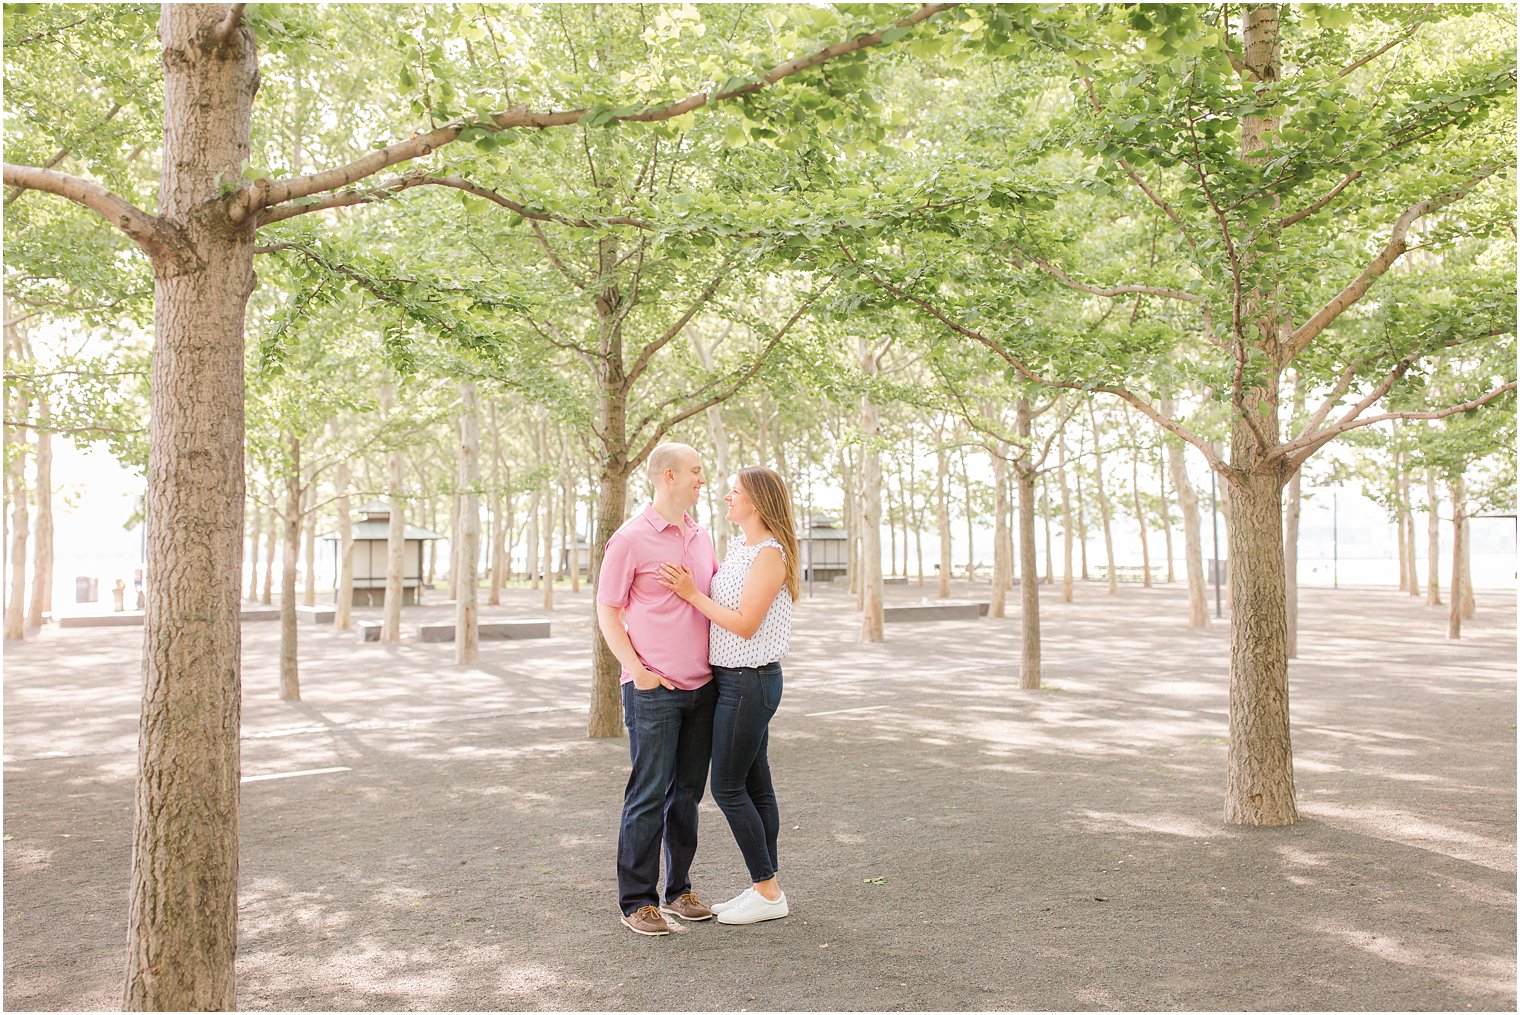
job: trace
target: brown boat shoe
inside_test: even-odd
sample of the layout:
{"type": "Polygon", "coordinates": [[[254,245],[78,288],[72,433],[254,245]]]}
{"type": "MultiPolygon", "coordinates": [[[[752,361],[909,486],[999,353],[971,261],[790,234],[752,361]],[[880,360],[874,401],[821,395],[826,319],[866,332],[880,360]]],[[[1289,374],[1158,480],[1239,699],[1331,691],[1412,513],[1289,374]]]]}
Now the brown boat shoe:
{"type": "Polygon", "coordinates": [[[675,916],[688,921],[701,921],[711,919],[716,915],[710,908],[700,902],[693,892],[685,892],[672,901],[667,902],[660,907],[661,912],[675,916]]]}
{"type": "Polygon", "coordinates": [[[645,905],[633,913],[622,916],[621,922],[635,933],[647,936],[664,936],[670,934],[671,929],[659,910],[654,905],[645,905]]]}

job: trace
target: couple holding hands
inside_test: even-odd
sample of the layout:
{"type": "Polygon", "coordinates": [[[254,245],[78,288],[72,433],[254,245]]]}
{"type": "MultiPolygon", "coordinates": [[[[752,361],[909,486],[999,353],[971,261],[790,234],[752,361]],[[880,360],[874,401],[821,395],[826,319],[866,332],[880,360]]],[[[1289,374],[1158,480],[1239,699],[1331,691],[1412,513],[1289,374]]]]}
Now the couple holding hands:
{"type": "Polygon", "coordinates": [[[780,476],[763,466],[740,469],[726,497],[727,519],[742,530],[719,566],[710,535],[690,517],[705,481],[699,453],[685,444],[665,443],[651,451],[647,471],[654,488],[654,501],[615,532],[607,543],[597,588],[597,615],[602,636],[622,666],[622,698],[632,763],[620,822],[617,868],[622,923],[636,933],[658,937],[672,931],[666,916],[741,925],[786,917],[790,909],[777,880],[779,814],[767,758],[768,726],[783,693],[780,661],[789,647],[792,608],[800,589],[798,544],[789,493],[780,476]],[[698,809],[711,763],[712,795],[726,818],[745,861],[751,886],[726,902],[705,906],[693,892],[689,874],[697,843],[698,809]],[[662,844],[666,870],[664,896],[658,891],[662,844]]]}

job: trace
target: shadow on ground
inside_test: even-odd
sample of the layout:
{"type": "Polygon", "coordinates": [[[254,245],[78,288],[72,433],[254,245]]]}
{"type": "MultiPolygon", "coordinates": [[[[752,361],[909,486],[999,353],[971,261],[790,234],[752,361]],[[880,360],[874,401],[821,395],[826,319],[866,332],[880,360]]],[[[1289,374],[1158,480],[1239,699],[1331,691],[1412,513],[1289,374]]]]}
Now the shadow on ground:
{"type": "MultiPolygon", "coordinates": [[[[1295,761],[1303,822],[1287,829],[1229,829],[1221,822],[1226,728],[1225,631],[1187,632],[1182,590],[1081,587],[1075,605],[1044,598],[1045,690],[1018,690],[1018,618],[890,626],[885,645],[855,645],[851,597],[830,588],[802,607],[771,747],[783,809],[782,867],[794,917],[749,929],[700,924],[672,939],[639,939],[617,925],[612,864],[627,742],[584,740],[590,629],[588,595],[561,596],[550,641],[486,644],[480,665],[455,668],[448,644],[357,645],[349,634],[302,628],[303,703],[278,702],[275,624],[245,625],[244,773],[243,787],[240,1003],[246,1009],[1513,1009],[1515,1002],[1515,609],[1492,594],[1460,643],[1444,640],[1444,616],[1397,592],[1303,590],[1302,656],[1292,668],[1295,761]]],[[[116,1008],[124,948],[140,631],[53,631],[6,654],[4,992],[9,1008],[116,1008]]],[[[710,899],[741,888],[743,866],[720,814],[707,802],[695,884],[710,899]]],[[[501,612],[530,615],[535,601],[522,591],[501,612]]]]}

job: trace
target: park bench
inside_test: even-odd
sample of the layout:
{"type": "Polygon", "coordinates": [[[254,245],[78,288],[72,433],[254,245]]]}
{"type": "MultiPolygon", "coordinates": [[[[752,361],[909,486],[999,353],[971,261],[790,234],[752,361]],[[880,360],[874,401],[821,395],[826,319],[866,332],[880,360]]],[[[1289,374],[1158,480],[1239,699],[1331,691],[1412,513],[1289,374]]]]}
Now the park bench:
{"type": "Polygon", "coordinates": [[[363,620],[355,623],[358,642],[379,642],[383,622],[363,620]]]}
{"type": "MultiPolygon", "coordinates": [[[[550,637],[550,622],[546,620],[517,619],[485,621],[477,623],[479,640],[514,640],[544,638],[550,637]]],[[[453,642],[456,636],[455,623],[440,623],[419,625],[419,639],[424,642],[453,642]]]]}
{"type": "Polygon", "coordinates": [[[309,606],[299,605],[295,607],[298,621],[304,621],[310,624],[332,624],[335,620],[335,608],[328,606],[309,606]]]}
{"type": "Polygon", "coordinates": [[[909,605],[887,606],[883,608],[883,621],[889,623],[912,622],[927,622],[969,619],[975,620],[986,614],[989,604],[960,600],[943,600],[909,605]]]}
{"type": "MultiPolygon", "coordinates": [[[[145,613],[141,611],[125,611],[106,614],[96,614],[73,616],[60,616],[57,621],[59,628],[79,628],[133,626],[143,626],[145,613]]],[[[279,619],[279,609],[271,607],[248,607],[240,611],[241,622],[273,621],[279,619]]]]}

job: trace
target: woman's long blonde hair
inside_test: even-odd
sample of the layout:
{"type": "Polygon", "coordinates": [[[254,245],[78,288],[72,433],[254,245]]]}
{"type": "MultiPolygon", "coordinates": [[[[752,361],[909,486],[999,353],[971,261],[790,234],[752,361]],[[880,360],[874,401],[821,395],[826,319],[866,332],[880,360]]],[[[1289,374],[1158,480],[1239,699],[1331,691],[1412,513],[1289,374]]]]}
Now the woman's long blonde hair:
{"type": "Polygon", "coordinates": [[[785,585],[794,603],[800,596],[799,546],[797,537],[792,504],[785,482],[775,471],[762,466],[749,466],[740,469],[737,475],[737,484],[754,505],[762,523],[783,546],[785,561],[785,585]]]}

